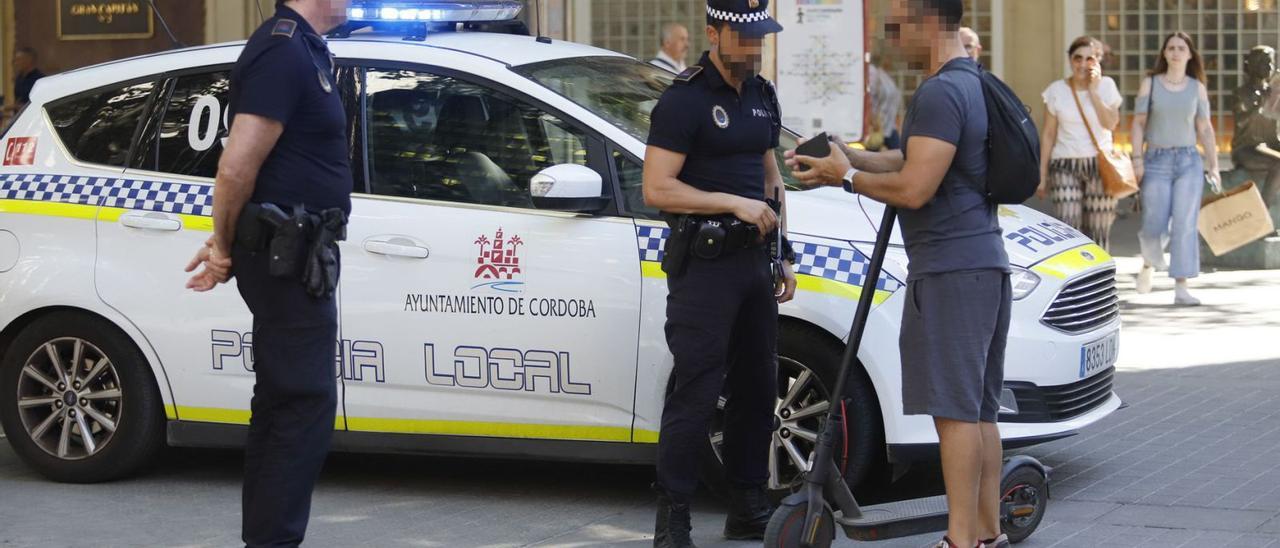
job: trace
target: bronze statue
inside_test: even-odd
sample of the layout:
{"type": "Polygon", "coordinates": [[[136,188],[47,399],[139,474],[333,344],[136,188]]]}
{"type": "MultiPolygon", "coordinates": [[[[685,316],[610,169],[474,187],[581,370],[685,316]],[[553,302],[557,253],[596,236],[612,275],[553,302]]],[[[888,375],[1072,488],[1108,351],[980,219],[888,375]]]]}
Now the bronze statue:
{"type": "Polygon", "coordinates": [[[1250,51],[1245,60],[1246,84],[1236,90],[1235,127],[1232,157],[1236,169],[1246,169],[1260,186],[1265,200],[1269,206],[1280,204],[1280,113],[1276,109],[1276,100],[1280,98],[1280,90],[1273,90],[1272,81],[1276,73],[1276,63],[1275,50],[1268,46],[1257,46],[1250,51]]]}

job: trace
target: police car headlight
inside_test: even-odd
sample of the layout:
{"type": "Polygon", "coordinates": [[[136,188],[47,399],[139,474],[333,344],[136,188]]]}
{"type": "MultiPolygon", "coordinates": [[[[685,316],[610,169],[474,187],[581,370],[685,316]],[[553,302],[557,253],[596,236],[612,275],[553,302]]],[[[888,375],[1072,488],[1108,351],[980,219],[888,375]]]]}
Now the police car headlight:
{"type": "Polygon", "coordinates": [[[1040,283],[1041,279],[1037,274],[1029,270],[1013,266],[1010,280],[1012,288],[1012,300],[1020,300],[1028,296],[1037,288],[1040,283]]]}

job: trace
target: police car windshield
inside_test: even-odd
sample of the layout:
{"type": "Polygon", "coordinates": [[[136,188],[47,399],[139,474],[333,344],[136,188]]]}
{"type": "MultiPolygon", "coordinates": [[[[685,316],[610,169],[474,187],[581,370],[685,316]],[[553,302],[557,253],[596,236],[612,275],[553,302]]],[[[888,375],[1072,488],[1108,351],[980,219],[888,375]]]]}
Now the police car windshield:
{"type": "MultiPolygon", "coordinates": [[[[672,84],[675,75],[668,71],[634,59],[619,57],[577,57],[544,62],[516,67],[512,70],[548,88],[593,112],[642,142],[647,140],[651,122],[651,112],[664,91],[672,84]]],[[[780,136],[779,164],[782,168],[785,183],[791,188],[798,188],[781,159],[782,151],[794,149],[797,145],[797,137],[785,129],[780,136]]]]}

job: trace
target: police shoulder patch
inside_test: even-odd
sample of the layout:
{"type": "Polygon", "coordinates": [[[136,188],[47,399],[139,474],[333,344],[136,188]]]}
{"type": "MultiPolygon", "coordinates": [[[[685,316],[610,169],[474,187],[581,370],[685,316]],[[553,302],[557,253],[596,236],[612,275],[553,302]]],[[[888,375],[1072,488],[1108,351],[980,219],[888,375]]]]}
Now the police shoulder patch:
{"type": "Polygon", "coordinates": [[[682,72],[676,76],[674,80],[675,82],[686,83],[690,82],[703,72],[703,67],[699,65],[695,65],[687,68],[682,72]]]}
{"type": "Polygon", "coordinates": [[[293,37],[299,24],[295,21],[290,19],[280,19],[274,26],[272,32],[272,36],[281,36],[289,38],[293,37]]]}

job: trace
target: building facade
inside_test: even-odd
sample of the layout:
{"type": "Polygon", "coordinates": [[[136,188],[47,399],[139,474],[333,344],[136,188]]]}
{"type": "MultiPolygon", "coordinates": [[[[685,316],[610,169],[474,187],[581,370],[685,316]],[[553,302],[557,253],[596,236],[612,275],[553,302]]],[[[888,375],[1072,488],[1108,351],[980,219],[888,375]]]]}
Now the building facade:
{"type": "MultiPolygon", "coordinates": [[[[1107,44],[1110,52],[1103,71],[1115,79],[1126,98],[1125,119],[1116,139],[1122,146],[1128,143],[1128,125],[1137,89],[1155,60],[1165,35],[1181,29],[1195,37],[1205,57],[1214,121],[1224,153],[1229,152],[1232,128],[1233,90],[1242,83],[1243,57],[1254,45],[1280,46],[1280,0],[967,0],[966,24],[980,33],[984,47],[983,64],[1007,80],[1040,119],[1043,111],[1039,93],[1053,80],[1065,77],[1070,69],[1065,49],[1075,37],[1089,33],[1107,44]]],[[[706,46],[703,0],[540,0],[526,0],[527,8],[522,15],[533,31],[557,39],[588,43],[647,59],[657,53],[662,25],[679,21],[691,30],[690,63],[706,46]]],[[[174,45],[157,18],[145,36],[67,36],[59,12],[72,4],[146,6],[147,0],[0,0],[0,42],[3,46],[5,96],[12,94],[12,77],[7,63],[18,46],[34,47],[41,55],[41,69],[53,73],[103,61],[168,49],[174,45]]],[[[259,23],[260,13],[270,15],[275,0],[155,0],[177,41],[189,45],[244,39],[259,23]]],[[[872,53],[884,53],[881,18],[890,0],[868,0],[866,22],[872,53]]],[[[926,75],[905,68],[890,55],[876,55],[908,97],[926,75]]],[[[773,57],[767,53],[763,73],[768,76],[776,74],[773,57]]]]}

